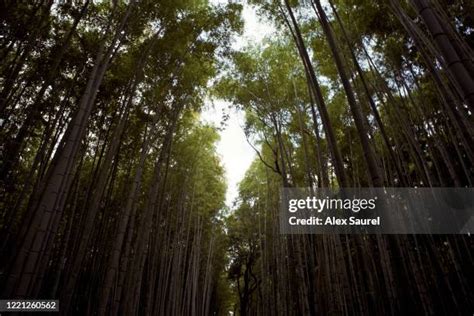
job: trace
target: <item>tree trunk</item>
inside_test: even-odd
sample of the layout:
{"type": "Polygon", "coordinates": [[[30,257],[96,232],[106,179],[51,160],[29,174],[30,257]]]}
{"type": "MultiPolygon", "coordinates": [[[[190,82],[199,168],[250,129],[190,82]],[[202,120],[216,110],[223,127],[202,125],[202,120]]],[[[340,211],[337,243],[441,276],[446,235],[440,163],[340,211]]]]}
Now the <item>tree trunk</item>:
{"type": "Polygon", "coordinates": [[[369,140],[367,126],[367,121],[360,107],[357,103],[355,97],[354,92],[348,78],[339,48],[337,46],[335,37],[327,19],[326,14],[319,0],[313,0],[315,12],[319,15],[319,19],[334,58],[347,98],[354,120],[359,136],[363,149],[365,159],[371,178],[371,184],[376,187],[380,187],[383,186],[383,178],[381,175],[376,157],[369,140]]]}
{"type": "Polygon", "coordinates": [[[463,98],[464,102],[468,105],[472,112],[474,109],[474,83],[473,74],[469,72],[458,53],[455,46],[452,41],[453,41],[445,31],[439,18],[436,12],[432,7],[429,0],[410,0],[424,22],[433,38],[438,50],[438,59],[443,60],[448,71],[451,75],[459,92],[463,98]]]}
{"type": "Polygon", "coordinates": [[[288,0],[285,0],[286,7],[291,19],[293,27],[292,28],[282,8],[280,7],[282,15],[289,28],[292,33],[305,69],[307,72],[310,79],[310,83],[318,109],[328,142],[328,146],[330,150],[333,164],[334,164],[336,175],[339,183],[341,187],[347,187],[349,186],[345,172],[341,156],[330,120],[325,101],[313,67],[304,43],[302,36],[290,5],[289,4],[288,0]]]}

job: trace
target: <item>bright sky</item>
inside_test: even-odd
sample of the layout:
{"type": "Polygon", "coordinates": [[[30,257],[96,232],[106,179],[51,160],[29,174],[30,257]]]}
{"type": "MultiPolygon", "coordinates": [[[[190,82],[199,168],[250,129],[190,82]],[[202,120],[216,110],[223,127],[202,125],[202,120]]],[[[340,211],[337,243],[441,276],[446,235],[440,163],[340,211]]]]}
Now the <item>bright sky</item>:
{"type": "MultiPolygon", "coordinates": [[[[243,178],[246,171],[255,157],[255,152],[249,145],[246,140],[243,128],[245,120],[243,112],[233,109],[229,109],[229,104],[222,100],[214,100],[214,102],[208,101],[206,107],[201,116],[201,121],[213,124],[217,127],[221,126],[223,114],[229,114],[229,119],[220,134],[221,138],[217,146],[217,150],[226,171],[226,176],[228,187],[226,198],[226,204],[230,207],[235,199],[238,195],[238,184],[243,178]]],[[[245,3],[243,11],[243,18],[245,23],[243,36],[236,38],[234,45],[235,48],[241,48],[250,43],[258,43],[266,36],[273,32],[272,26],[263,22],[257,17],[255,9],[245,3]]],[[[225,3],[225,0],[212,0],[211,3],[225,3]]]]}

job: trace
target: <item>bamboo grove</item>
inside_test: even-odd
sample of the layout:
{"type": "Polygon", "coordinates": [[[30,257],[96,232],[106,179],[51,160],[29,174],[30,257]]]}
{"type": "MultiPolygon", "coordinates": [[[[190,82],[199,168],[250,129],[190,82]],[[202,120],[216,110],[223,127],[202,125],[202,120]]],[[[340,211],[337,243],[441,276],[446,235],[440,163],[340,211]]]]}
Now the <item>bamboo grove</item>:
{"type": "Polygon", "coordinates": [[[411,1],[260,1],[254,0],[258,13],[275,24],[279,35],[236,54],[226,76],[215,87],[216,93],[247,113],[245,131],[257,157],[240,186],[240,195],[228,220],[230,265],[228,274],[238,298],[236,308],[243,315],[444,315],[469,313],[473,306],[473,244],[470,236],[390,235],[280,235],[279,230],[279,196],[281,187],[473,187],[473,141],[472,98],[474,89],[473,52],[473,4],[468,1],[415,0],[411,1]]]}
{"type": "Polygon", "coordinates": [[[202,105],[208,80],[215,75],[217,67],[216,57],[228,53],[230,35],[241,27],[239,4],[217,7],[186,1],[132,1],[123,2],[94,1],[57,3],[50,1],[2,2],[1,72],[2,161],[1,221],[2,225],[2,297],[54,297],[59,299],[63,314],[134,314],[143,313],[166,314],[210,314],[218,312],[225,246],[222,242],[223,227],[217,214],[224,204],[225,186],[224,173],[214,149],[218,136],[214,128],[200,124],[198,114],[202,105]]]}
{"type": "Polygon", "coordinates": [[[245,4],[275,27],[275,36],[237,51],[232,42],[243,30],[242,2],[218,3],[192,0],[66,1],[0,1],[0,151],[0,298],[59,298],[61,314],[140,315],[277,315],[460,314],[473,313],[473,244],[471,236],[280,235],[278,213],[280,187],[472,187],[474,176],[474,132],[472,114],[474,103],[474,5],[468,0],[339,0],[277,1],[251,0],[245,4]],[[239,196],[230,209],[225,205],[226,177],[216,149],[219,129],[202,123],[199,116],[208,97],[224,99],[246,114],[245,133],[257,156],[239,186],[239,196]]]}

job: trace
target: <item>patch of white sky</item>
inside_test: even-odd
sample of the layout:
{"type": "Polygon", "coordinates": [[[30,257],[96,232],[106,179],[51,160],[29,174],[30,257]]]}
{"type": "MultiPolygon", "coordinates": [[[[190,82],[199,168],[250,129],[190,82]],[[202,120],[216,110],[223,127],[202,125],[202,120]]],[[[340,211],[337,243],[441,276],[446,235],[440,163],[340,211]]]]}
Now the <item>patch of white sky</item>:
{"type": "MultiPolygon", "coordinates": [[[[238,195],[238,186],[256,156],[255,152],[247,142],[243,129],[245,122],[245,113],[232,107],[230,103],[220,99],[208,99],[201,115],[201,121],[218,127],[222,127],[219,132],[220,136],[220,140],[217,145],[217,151],[224,167],[227,181],[226,206],[231,207],[238,195]],[[228,116],[228,120],[222,126],[223,116],[228,116]]],[[[275,32],[275,28],[269,23],[257,15],[257,11],[254,7],[247,4],[243,4],[242,16],[244,23],[243,34],[235,37],[233,44],[233,49],[242,49],[249,45],[256,44],[262,42],[264,38],[269,36],[275,32]]],[[[227,3],[229,1],[223,0],[211,0],[211,4],[218,5],[227,3]]]]}

